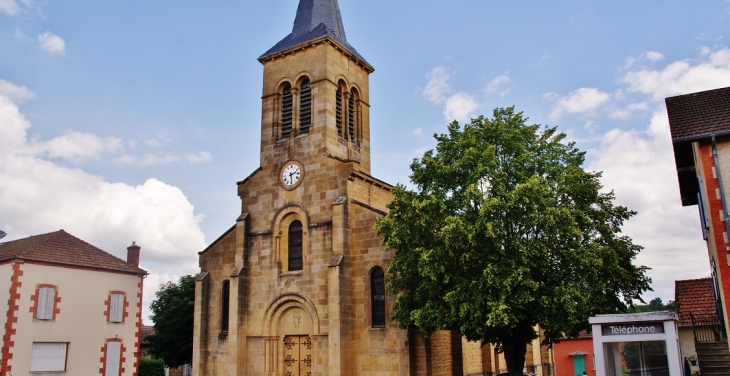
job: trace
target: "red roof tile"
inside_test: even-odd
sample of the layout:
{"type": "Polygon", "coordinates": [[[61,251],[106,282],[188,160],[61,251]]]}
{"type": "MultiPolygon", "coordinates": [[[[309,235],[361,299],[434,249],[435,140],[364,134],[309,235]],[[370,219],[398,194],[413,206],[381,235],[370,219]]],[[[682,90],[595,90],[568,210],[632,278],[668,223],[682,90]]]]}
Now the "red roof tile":
{"type": "Polygon", "coordinates": [[[147,272],[80,239],[62,230],[55,232],[33,236],[8,242],[0,243],[0,262],[16,259],[70,266],[104,270],[141,275],[147,274],[147,272]]]}
{"type": "Polygon", "coordinates": [[[156,334],[153,326],[142,326],[140,330],[140,335],[141,343],[144,344],[149,344],[149,342],[145,340],[145,337],[156,334]]]}
{"type": "Polygon", "coordinates": [[[702,138],[715,134],[725,134],[730,133],[730,87],[688,94],[666,98],[665,101],[669,118],[671,136],[673,141],[702,138]]]}
{"type": "Polygon", "coordinates": [[[679,319],[678,326],[683,327],[692,326],[692,322],[690,316],[690,312],[697,318],[699,317],[717,319],[717,315],[714,298],[712,280],[708,278],[675,281],[675,309],[679,319]]]}

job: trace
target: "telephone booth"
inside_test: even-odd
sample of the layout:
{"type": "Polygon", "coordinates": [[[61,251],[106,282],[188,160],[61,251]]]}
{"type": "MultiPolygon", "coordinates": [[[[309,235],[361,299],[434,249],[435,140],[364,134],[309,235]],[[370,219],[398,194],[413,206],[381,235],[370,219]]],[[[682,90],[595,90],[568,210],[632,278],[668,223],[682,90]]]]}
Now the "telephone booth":
{"type": "Polygon", "coordinates": [[[649,313],[600,315],[589,319],[593,332],[593,343],[597,376],[682,376],[682,372],[677,329],[677,319],[676,314],[669,312],[647,312],[649,313]]]}

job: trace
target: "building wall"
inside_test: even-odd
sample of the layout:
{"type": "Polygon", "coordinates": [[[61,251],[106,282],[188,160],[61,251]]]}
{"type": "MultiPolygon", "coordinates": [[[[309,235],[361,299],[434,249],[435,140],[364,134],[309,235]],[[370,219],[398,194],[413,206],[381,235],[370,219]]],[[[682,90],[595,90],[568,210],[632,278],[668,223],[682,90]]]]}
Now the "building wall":
{"type": "Polygon", "coordinates": [[[596,376],[594,361],[594,356],[593,343],[592,339],[565,339],[554,345],[553,346],[555,361],[555,366],[556,376],[576,376],[574,369],[574,362],[573,357],[569,354],[576,352],[588,353],[585,356],[585,365],[586,371],[589,376],[596,376]]]}
{"type": "Polygon", "coordinates": [[[125,350],[122,355],[124,359],[124,376],[136,374],[137,329],[138,330],[142,278],[138,276],[23,263],[21,267],[22,272],[19,305],[15,327],[17,334],[13,337],[14,345],[12,349],[11,372],[14,376],[29,375],[31,350],[34,342],[68,342],[67,355],[67,374],[94,375],[100,374],[102,351],[107,339],[119,337],[125,350]],[[58,310],[54,320],[36,320],[32,308],[34,303],[30,298],[35,295],[38,284],[49,284],[57,286],[58,310]],[[109,298],[110,291],[125,291],[127,304],[124,323],[111,323],[107,322],[105,301],[109,298]]]}

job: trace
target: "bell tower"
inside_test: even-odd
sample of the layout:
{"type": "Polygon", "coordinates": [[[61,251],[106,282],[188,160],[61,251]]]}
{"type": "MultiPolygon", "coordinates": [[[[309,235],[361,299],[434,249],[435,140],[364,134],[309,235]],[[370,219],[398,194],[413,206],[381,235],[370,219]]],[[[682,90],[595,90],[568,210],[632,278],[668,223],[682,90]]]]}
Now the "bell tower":
{"type": "Polygon", "coordinates": [[[261,152],[261,169],[274,168],[289,160],[297,160],[303,164],[316,163],[315,159],[328,158],[343,162],[352,162],[354,169],[370,175],[369,74],[375,70],[347,41],[338,4],[336,0],[300,0],[292,32],[257,59],[264,66],[262,103],[261,152]]]}

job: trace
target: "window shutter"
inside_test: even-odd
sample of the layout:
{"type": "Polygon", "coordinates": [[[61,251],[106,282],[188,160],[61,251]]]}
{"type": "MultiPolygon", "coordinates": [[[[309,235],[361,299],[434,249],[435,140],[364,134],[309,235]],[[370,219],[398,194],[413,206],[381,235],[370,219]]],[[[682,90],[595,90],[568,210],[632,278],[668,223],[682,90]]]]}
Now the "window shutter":
{"type": "Polygon", "coordinates": [[[336,93],[336,122],[337,132],[339,136],[342,136],[342,90],[339,86],[336,93]]]}
{"type": "Polygon", "coordinates": [[[62,371],[66,370],[67,343],[33,343],[32,349],[30,371],[35,372],[62,371]]]}
{"type": "Polygon", "coordinates": [[[308,132],[311,125],[311,90],[309,80],[306,80],[302,82],[300,90],[300,132],[304,133],[308,132]]]}
{"type": "Polygon", "coordinates": [[[288,271],[293,271],[302,270],[303,266],[302,235],[302,222],[296,220],[290,224],[289,231],[288,267],[288,271]]]}
{"type": "Polygon", "coordinates": [[[119,376],[120,365],[121,351],[121,342],[107,342],[106,349],[106,357],[105,372],[105,376],[119,376]]]}
{"type": "Polygon", "coordinates": [[[282,103],[281,126],[281,137],[288,137],[292,131],[293,113],[293,96],[291,92],[291,88],[288,84],[284,90],[282,94],[282,103]]]}
{"type": "Polygon", "coordinates": [[[110,299],[110,311],[109,322],[122,322],[123,316],[124,294],[111,294],[110,299]]]}
{"type": "Polygon", "coordinates": [[[45,320],[49,320],[53,318],[53,312],[55,297],[55,289],[48,287],[41,287],[39,290],[38,297],[36,313],[36,319],[45,320]]]}
{"type": "Polygon", "coordinates": [[[355,117],[354,96],[355,96],[353,92],[351,92],[348,101],[348,119],[349,137],[351,142],[355,142],[355,117]]]}

